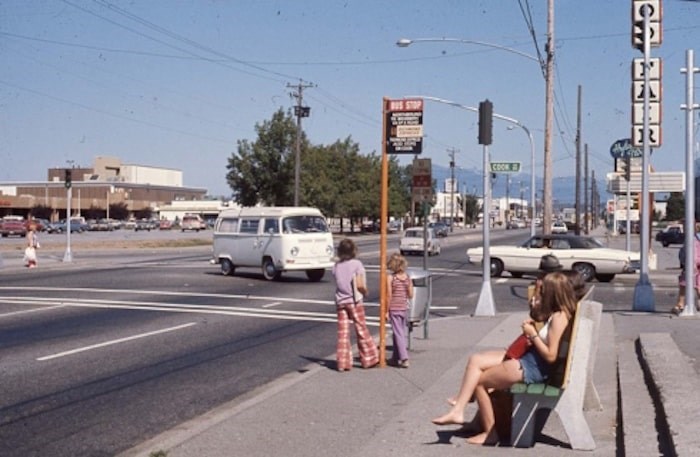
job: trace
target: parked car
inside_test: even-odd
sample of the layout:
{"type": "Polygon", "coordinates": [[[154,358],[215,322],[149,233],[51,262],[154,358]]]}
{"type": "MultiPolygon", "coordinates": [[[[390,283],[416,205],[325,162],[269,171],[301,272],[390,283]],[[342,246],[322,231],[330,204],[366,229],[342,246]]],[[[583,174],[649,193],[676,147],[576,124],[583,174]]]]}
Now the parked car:
{"type": "Polygon", "coordinates": [[[151,222],[147,219],[141,219],[137,221],[136,222],[134,228],[135,231],[144,231],[142,230],[150,231],[152,227],[152,226],[151,222]]]}
{"type": "MultiPolygon", "coordinates": [[[[575,270],[580,272],[587,282],[596,279],[601,282],[610,282],[616,274],[633,273],[640,269],[640,256],[638,252],[628,252],[624,250],[607,248],[597,238],[568,234],[554,234],[550,235],[536,235],[530,238],[520,245],[498,245],[490,247],[491,276],[498,277],[506,270],[514,277],[521,277],[525,274],[538,274],[539,264],[542,256],[549,254],[556,256],[565,270],[575,270]]],[[[483,257],[483,247],[467,249],[467,255],[468,261],[473,264],[481,264],[483,257]]]]}
{"type": "Polygon", "coordinates": [[[401,255],[419,254],[423,255],[426,251],[429,256],[435,255],[439,255],[441,251],[441,246],[437,235],[434,229],[428,227],[425,231],[426,235],[425,244],[424,241],[424,227],[415,227],[405,230],[400,242],[400,246],[399,248],[401,255]]]}
{"type": "Polygon", "coordinates": [[[526,228],[526,222],[519,219],[512,219],[507,223],[506,228],[507,229],[515,229],[526,228]]]}
{"type": "Polygon", "coordinates": [[[655,240],[661,243],[663,247],[667,247],[671,244],[684,244],[684,237],[683,226],[679,224],[675,224],[667,226],[663,231],[657,232],[655,240]]]}
{"type": "Polygon", "coordinates": [[[0,222],[0,234],[2,237],[17,236],[21,237],[26,236],[27,230],[27,223],[22,217],[18,216],[5,216],[0,222]]]}
{"type": "Polygon", "coordinates": [[[184,232],[188,230],[198,232],[206,227],[206,225],[202,218],[198,215],[185,215],[182,219],[180,226],[181,231],[184,232]]]}
{"type": "MultiPolygon", "coordinates": [[[[50,223],[46,231],[49,233],[65,233],[67,230],[66,220],[62,220],[56,222],[50,223]]],[[[80,220],[74,219],[70,221],[70,227],[71,233],[81,233],[85,231],[85,227],[80,220]]]]}
{"type": "Polygon", "coordinates": [[[552,225],[551,229],[551,233],[554,234],[565,234],[569,232],[567,225],[562,221],[555,221],[552,225]]]}
{"type": "Polygon", "coordinates": [[[446,223],[442,222],[432,222],[428,224],[428,227],[434,229],[437,237],[447,237],[449,232],[449,227],[446,223]]]}
{"type": "Polygon", "coordinates": [[[159,221],[159,229],[162,230],[168,230],[172,229],[173,225],[171,221],[166,219],[163,219],[159,221]]]}

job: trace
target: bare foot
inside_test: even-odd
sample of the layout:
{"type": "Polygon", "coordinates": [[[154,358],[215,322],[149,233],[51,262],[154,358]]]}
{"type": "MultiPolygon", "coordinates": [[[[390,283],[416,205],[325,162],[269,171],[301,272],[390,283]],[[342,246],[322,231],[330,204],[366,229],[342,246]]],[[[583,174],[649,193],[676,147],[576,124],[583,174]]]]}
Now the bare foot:
{"type": "Polygon", "coordinates": [[[464,422],[463,425],[462,429],[465,431],[474,432],[481,432],[482,430],[482,426],[480,422],[477,418],[476,418],[471,421],[467,422],[464,422]]]}
{"type": "Polygon", "coordinates": [[[463,416],[451,411],[446,414],[437,418],[433,419],[432,422],[437,425],[464,425],[464,420],[463,416]]]}
{"type": "Polygon", "coordinates": [[[490,432],[483,432],[466,439],[467,443],[477,445],[495,445],[498,441],[498,437],[494,430],[490,432]]]}

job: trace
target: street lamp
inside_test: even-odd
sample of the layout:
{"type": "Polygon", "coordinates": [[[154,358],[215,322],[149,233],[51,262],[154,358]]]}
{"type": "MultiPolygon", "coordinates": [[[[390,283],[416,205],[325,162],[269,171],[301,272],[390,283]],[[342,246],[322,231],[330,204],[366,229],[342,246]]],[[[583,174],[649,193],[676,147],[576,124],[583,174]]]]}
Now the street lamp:
{"type": "MultiPolygon", "coordinates": [[[[534,209],[536,199],[535,190],[535,149],[533,136],[528,128],[516,119],[495,113],[493,113],[493,117],[510,123],[514,126],[520,127],[527,135],[530,143],[531,169],[531,201],[534,209]]],[[[465,105],[452,101],[436,97],[421,95],[413,95],[406,98],[421,98],[449,105],[469,111],[478,113],[478,108],[465,105]]],[[[534,219],[535,215],[533,210],[533,214],[531,218],[530,231],[531,236],[535,236],[535,228],[534,219]]]]}
{"type": "MultiPolygon", "coordinates": [[[[553,45],[548,38],[547,49],[547,59],[545,63],[537,57],[509,47],[483,41],[455,38],[439,37],[437,38],[421,38],[415,39],[401,38],[395,43],[399,47],[407,47],[414,43],[425,42],[448,42],[478,45],[504,51],[521,56],[529,60],[537,62],[545,80],[545,95],[546,100],[545,121],[544,169],[543,178],[544,184],[543,207],[543,231],[548,234],[551,230],[552,212],[552,198],[551,191],[552,187],[551,141],[551,127],[553,115],[553,106],[551,94],[553,90],[553,79],[551,69],[551,64],[553,60],[553,45]]],[[[548,36],[550,39],[553,35],[553,30],[548,30],[548,36]]],[[[550,21],[553,29],[553,21],[548,17],[548,29],[550,21]]],[[[530,234],[535,235],[533,227],[530,234]]],[[[553,11],[549,11],[549,15],[553,16],[553,11]]],[[[525,129],[529,136],[529,130],[525,129]]],[[[534,178],[534,165],[533,173],[534,178]]]]}

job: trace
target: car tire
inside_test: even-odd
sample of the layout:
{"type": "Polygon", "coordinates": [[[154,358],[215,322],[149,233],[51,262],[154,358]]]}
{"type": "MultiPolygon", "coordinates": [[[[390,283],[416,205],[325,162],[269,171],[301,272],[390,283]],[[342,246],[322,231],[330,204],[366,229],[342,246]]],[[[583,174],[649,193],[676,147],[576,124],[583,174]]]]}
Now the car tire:
{"type": "Polygon", "coordinates": [[[312,282],[319,282],[324,277],[325,273],[325,269],[309,269],[311,270],[306,270],[306,275],[308,279],[312,282]]]}
{"type": "Polygon", "coordinates": [[[262,272],[265,279],[269,281],[278,280],[281,276],[281,272],[276,269],[274,263],[270,257],[263,258],[262,267],[262,272]]]}
{"type": "Polygon", "coordinates": [[[597,282],[606,283],[610,282],[614,279],[615,275],[616,274],[596,274],[595,278],[599,281],[597,282]]]}
{"type": "Polygon", "coordinates": [[[504,266],[503,262],[499,259],[495,258],[492,258],[490,262],[490,269],[491,277],[500,277],[502,274],[504,270],[504,266]]]}
{"type": "Polygon", "coordinates": [[[220,261],[221,271],[223,275],[227,276],[231,276],[233,275],[235,271],[235,267],[231,260],[227,259],[221,259],[220,261]]]}
{"type": "Polygon", "coordinates": [[[517,278],[518,279],[523,277],[523,272],[513,271],[510,272],[510,273],[513,278],[517,278]]]}
{"type": "Polygon", "coordinates": [[[663,241],[662,244],[663,247],[668,247],[670,243],[666,241],[663,241]]]}
{"type": "Polygon", "coordinates": [[[572,268],[573,270],[579,272],[582,276],[585,282],[591,282],[596,276],[595,268],[593,265],[586,263],[575,263],[572,268]]]}

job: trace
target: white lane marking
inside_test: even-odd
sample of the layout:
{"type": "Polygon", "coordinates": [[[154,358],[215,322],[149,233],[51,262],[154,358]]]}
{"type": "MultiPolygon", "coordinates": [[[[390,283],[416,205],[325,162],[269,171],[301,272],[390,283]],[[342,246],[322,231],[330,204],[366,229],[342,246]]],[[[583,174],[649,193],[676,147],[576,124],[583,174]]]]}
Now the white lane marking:
{"type": "Polygon", "coordinates": [[[16,315],[31,313],[38,312],[64,307],[65,306],[60,304],[58,305],[48,305],[50,306],[42,305],[40,305],[45,307],[35,309],[19,311],[10,312],[8,313],[0,314],[0,318],[16,315]]]}
{"type": "Polygon", "coordinates": [[[55,354],[37,358],[36,361],[44,361],[66,356],[86,351],[108,346],[134,340],[147,337],[174,331],[182,329],[196,325],[196,322],[191,322],[177,326],[127,337],[83,347],[55,354]]]}
{"type": "Polygon", "coordinates": [[[430,310],[455,310],[459,308],[456,306],[430,306],[430,310]]]}
{"type": "Polygon", "coordinates": [[[282,302],[278,302],[280,301],[276,302],[275,302],[263,305],[262,308],[268,308],[277,306],[282,305],[282,302]]]}
{"type": "Polygon", "coordinates": [[[502,284],[507,282],[509,280],[506,278],[500,278],[495,281],[497,285],[498,284],[502,284]]]}
{"type": "MultiPolygon", "coordinates": [[[[252,308],[243,308],[216,306],[171,304],[159,304],[123,302],[100,300],[91,301],[85,300],[76,300],[70,303],[62,302],[65,306],[83,308],[116,309],[127,309],[145,311],[157,311],[202,314],[211,314],[272,319],[285,320],[309,321],[337,323],[337,315],[332,313],[299,312],[280,310],[275,311],[252,308]]],[[[0,302],[6,302],[16,304],[27,303],[34,304],[23,297],[19,300],[0,299],[0,302]]],[[[367,316],[367,326],[378,326],[379,317],[367,316]]],[[[35,300],[53,303],[55,299],[43,298],[32,298],[35,300]]]]}

